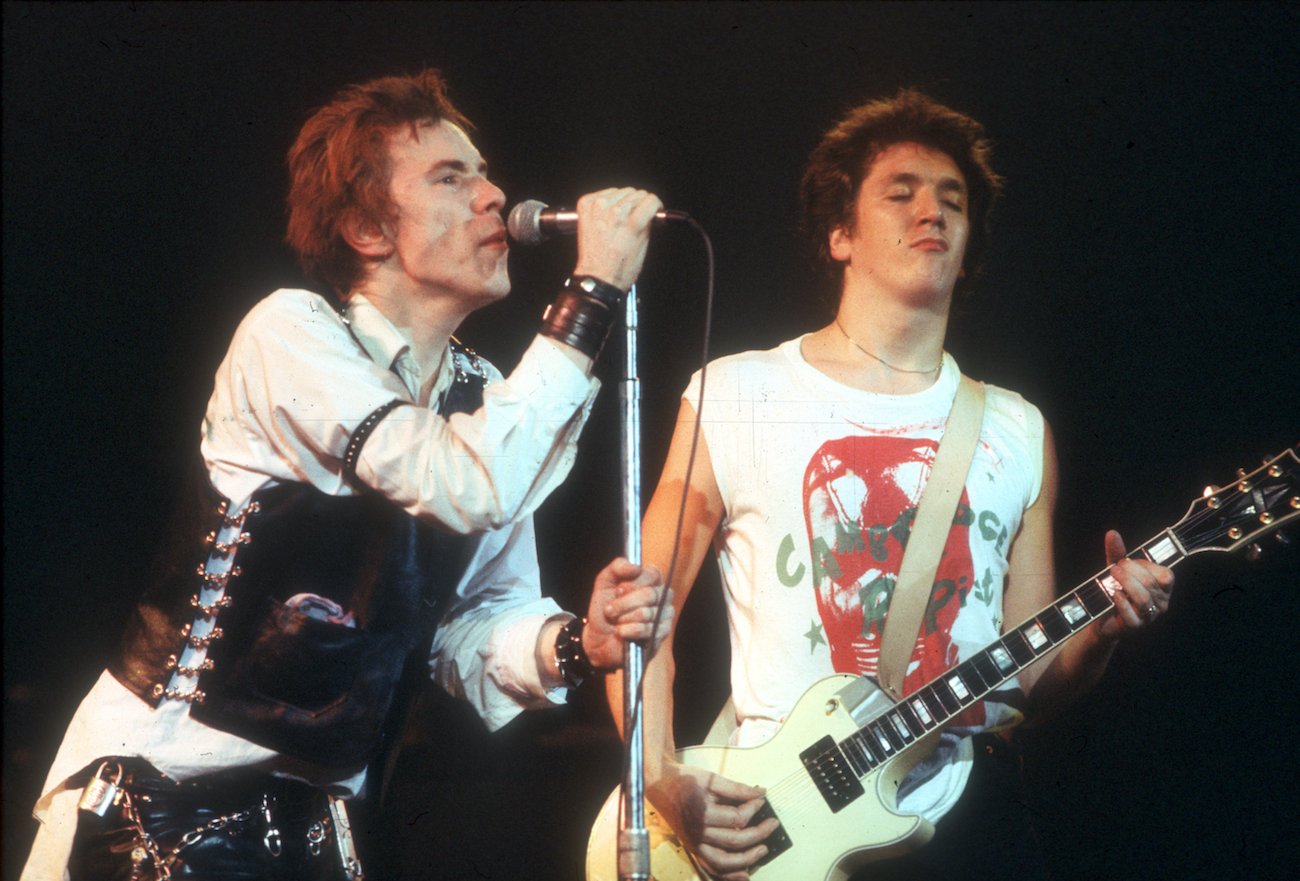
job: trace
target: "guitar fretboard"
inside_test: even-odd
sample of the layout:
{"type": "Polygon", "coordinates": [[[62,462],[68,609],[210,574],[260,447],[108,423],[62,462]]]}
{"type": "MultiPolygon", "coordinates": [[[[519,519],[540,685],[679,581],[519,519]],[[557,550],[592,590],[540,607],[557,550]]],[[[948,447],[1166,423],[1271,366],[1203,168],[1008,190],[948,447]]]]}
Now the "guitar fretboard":
{"type": "MultiPolygon", "coordinates": [[[[843,783],[848,768],[860,779],[913,743],[946,724],[966,708],[989,694],[1023,669],[1114,608],[1113,594],[1122,589],[1105,569],[959,665],[936,678],[838,744],[825,739],[803,754],[804,763],[816,779],[843,783]]],[[[1130,552],[1129,558],[1150,560],[1166,566],[1173,566],[1189,556],[1175,528],[1169,528],[1130,552]]]]}

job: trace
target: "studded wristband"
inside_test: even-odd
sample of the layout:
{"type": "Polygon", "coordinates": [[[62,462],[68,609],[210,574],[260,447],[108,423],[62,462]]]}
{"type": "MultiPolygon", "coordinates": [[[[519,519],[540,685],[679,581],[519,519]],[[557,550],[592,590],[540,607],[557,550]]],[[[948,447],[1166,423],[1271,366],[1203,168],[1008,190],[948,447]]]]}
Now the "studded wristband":
{"type": "Polygon", "coordinates": [[[566,622],[557,635],[555,646],[555,655],[558,672],[568,687],[576,688],[593,675],[594,670],[582,645],[582,633],[586,623],[585,619],[573,618],[566,622]]]}

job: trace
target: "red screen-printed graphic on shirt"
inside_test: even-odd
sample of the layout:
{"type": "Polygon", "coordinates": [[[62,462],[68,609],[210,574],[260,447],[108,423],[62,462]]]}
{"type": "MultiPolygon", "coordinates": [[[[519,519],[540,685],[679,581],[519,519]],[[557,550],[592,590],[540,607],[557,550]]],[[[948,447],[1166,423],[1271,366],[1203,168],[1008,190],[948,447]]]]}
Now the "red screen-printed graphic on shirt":
{"type": "MultiPolygon", "coordinates": [[[[918,502],[937,450],[936,441],[894,436],[851,436],[827,442],[813,455],[804,476],[804,504],[817,604],[829,645],[833,668],[838,672],[875,677],[878,670],[881,633],[918,502]]],[[[903,689],[910,693],[960,662],[950,633],[974,581],[969,541],[970,510],[965,489],[944,550],[903,689]]],[[[976,702],[955,720],[957,724],[978,726],[985,720],[982,703],[976,702]]]]}

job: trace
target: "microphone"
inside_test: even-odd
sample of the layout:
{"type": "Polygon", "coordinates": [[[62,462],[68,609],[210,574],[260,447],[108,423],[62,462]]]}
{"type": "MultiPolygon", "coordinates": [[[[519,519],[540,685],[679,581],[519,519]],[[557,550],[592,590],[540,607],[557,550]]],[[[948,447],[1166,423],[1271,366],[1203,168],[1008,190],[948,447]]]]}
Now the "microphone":
{"type": "MultiPolygon", "coordinates": [[[[537,200],[526,200],[517,204],[510,212],[507,221],[507,231],[512,240],[525,245],[537,245],[553,234],[575,234],[578,224],[578,213],[572,209],[552,208],[537,200]]],[[[669,222],[680,222],[690,219],[686,212],[666,209],[656,212],[654,219],[655,225],[669,222]]]]}

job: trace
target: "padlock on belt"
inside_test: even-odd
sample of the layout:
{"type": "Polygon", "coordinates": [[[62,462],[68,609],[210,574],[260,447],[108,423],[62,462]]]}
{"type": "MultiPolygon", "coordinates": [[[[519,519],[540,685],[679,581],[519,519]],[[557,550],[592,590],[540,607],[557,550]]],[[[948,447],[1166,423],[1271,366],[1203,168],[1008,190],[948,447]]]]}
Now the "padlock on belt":
{"type": "Polygon", "coordinates": [[[104,818],[119,795],[123,769],[120,763],[104,761],[100,765],[86,786],[78,803],[79,810],[104,818]],[[114,766],[113,779],[109,781],[107,773],[110,765],[114,766]]]}

